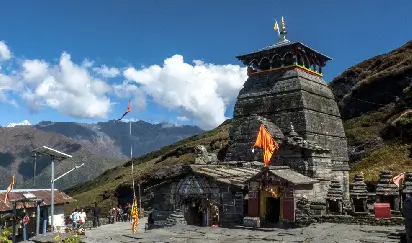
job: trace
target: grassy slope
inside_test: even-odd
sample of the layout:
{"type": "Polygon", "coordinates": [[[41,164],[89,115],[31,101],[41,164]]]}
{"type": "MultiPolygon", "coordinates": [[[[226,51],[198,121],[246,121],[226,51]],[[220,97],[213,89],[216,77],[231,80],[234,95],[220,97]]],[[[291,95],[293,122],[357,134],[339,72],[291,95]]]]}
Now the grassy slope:
{"type": "MultiPolygon", "coordinates": [[[[366,181],[377,181],[379,178],[379,173],[382,171],[390,171],[394,174],[406,171],[412,171],[412,159],[407,156],[410,154],[410,147],[409,143],[398,139],[391,139],[389,140],[384,140],[383,146],[379,147],[368,152],[363,159],[351,165],[351,179],[353,179],[354,175],[359,173],[363,173],[366,181]]],[[[365,143],[381,136],[385,128],[392,125],[393,121],[397,119],[398,114],[393,115],[392,113],[393,105],[389,105],[377,111],[367,113],[359,117],[353,118],[344,122],[345,130],[348,140],[348,145],[356,145],[365,143]]]]}
{"type": "Polygon", "coordinates": [[[81,207],[88,208],[96,202],[105,210],[111,207],[117,203],[115,195],[115,189],[119,187],[128,186],[132,184],[132,178],[134,177],[136,181],[145,180],[154,175],[163,175],[169,173],[168,169],[172,166],[178,164],[192,163],[196,157],[195,148],[198,145],[206,145],[209,151],[218,152],[220,148],[225,147],[228,141],[228,132],[232,121],[228,120],[220,126],[212,130],[180,141],[176,143],[138,158],[133,159],[135,171],[131,176],[131,161],[125,164],[106,171],[100,176],[90,181],[66,190],[71,195],[73,195],[77,202],[68,206],[67,210],[77,207],[81,207]]]}

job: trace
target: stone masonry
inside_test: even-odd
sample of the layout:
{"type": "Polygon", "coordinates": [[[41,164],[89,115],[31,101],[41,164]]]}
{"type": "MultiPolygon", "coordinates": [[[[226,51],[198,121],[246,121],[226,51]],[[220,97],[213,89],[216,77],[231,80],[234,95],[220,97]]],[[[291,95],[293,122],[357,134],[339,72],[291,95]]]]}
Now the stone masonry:
{"type": "MultiPolygon", "coordinates": [[[[233,115],[234,128],[230,132],[229,148],[226,156],[225,161],[245,161],[262,160],[262,156],[258,157],[251,155],[250,148],[254,144],[259,127],[251,124],[252,120],[256,121],[253,116],[263,119],[272,127],[273,133],[269,130],[273,137],[281,144],[280,138],[287,132],[292,124],[297,134],[305,140],[312,142],[329,151],[332,165],[332,178],[337,178],[342,186],[345,199],[349,200],[349,172],[347,148],[347,142],[337,104],[332,93],[321,76],[308,72],[301,68],[296,67],[263,71],[251,74],[245,83],[237,98],[233,115]]],[[[253,63],[263,63],[266,59],[272,60],[271,55],[282,56],[284,52],[301,48],[306,50],[307,55],[323,60],[319,53],[307,48],[298,42],[282,45],[238,57],[247,66],[253,57],[253,63]]],[[[300,57],[298,53],[294,58],[300,57]]]]}

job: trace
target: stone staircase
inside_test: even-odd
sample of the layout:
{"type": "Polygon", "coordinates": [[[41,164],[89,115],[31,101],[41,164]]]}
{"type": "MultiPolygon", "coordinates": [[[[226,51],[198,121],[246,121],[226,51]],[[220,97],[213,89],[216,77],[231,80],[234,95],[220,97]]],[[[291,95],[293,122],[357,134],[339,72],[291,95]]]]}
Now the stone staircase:
{"type": "Polygon", "coordinates": [[[187,223],[184,217],[184,216],[183,212],[179,209],[177,209],[171,214],[170,215],[166,220],[166,226],[183,225],[187,225],[187,223]]]}

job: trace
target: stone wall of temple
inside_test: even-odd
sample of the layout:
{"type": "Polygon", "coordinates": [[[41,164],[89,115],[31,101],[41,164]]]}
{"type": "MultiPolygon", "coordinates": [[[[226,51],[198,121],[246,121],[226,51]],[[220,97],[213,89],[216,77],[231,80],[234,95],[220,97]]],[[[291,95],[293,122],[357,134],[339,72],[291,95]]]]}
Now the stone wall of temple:
{"type": "MultiPolygon", "coordinates": [[[[242,126],[243,123],[254,114],[266,119],[280,129],[281,133],[285,134],[292,123],[298,135],[309,141],[314,142],[324,148],[330,150],[330,155],[333,169],[335,170],[334,174],[340,178],[346,196],[349,192],[349,184],[345,182],[350,180],[343,178],[348,175],[342,171],[349,171],[348,163],[347,143],[342,121],[340,117],[339,110],[332,93],[322,78],[307,73],[299,69],[290,70],[275,72],[271,72],[267,74],[253,75],[248,78],[238,96],[234,110],[233,116],[234,124],[242,126]]],[[[256,138],[257,130],[253,132],[245,123],[242,133],[240,133],[234,129],[230,134],[230,146],[225,161],[242,161],[256,159],[247,154],[248,152],[244,144],[253,145],[256,138]]]]}

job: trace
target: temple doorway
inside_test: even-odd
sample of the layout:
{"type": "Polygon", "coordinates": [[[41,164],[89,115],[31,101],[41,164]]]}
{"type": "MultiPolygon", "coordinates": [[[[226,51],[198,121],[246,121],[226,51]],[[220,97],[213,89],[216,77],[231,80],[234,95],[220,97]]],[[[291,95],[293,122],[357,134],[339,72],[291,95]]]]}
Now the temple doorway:
{"type": "Polygon", "coordinates": [[[365,212],[364,200],[362,199],[358,199],[354,198],[353,201],[354,211],[357,212],[365,212]]]}
{"type": "Polygon", "coordinates": [[[266,221],[270,223],[275,223],[279,222],[280,218],[280,212],[281,206],[280,197],[276,198],[272,197],[267,197],[266,200],[266,221]]]}
{"type": "Polygon", "coordinates": [[[184,215],[186,221],[188,225],[203,226],[203,220],[204,216],[201,210],[200,211],[200,207],[199,203],[194,203],[194,202],[186,206],[186,209],[184,215]]]}

